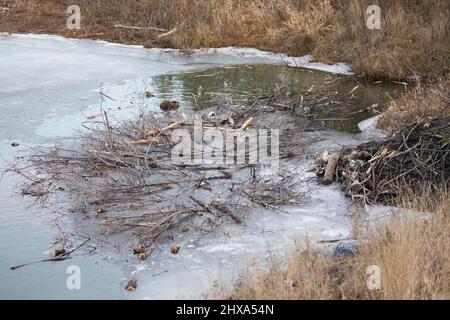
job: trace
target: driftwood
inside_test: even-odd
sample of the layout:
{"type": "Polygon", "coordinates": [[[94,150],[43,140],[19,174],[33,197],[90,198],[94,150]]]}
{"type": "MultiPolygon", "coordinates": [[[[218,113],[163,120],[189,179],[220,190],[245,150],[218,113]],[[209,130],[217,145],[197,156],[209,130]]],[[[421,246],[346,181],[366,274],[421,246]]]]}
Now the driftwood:
{"type": "Polygon", "coordinates": [[[127,29],[132,30],[149,31],[166,32],[170,31],[169,30],[161,28],[153,27],[145,27],[131,26],[118,24],[114,26],[116,27],[115,28],[127,29]]]}
{"type": "Polygon", "coordinates": [[[158,38],[162,38],[170,35],[176,32],[177,30],[177,28],[174,28],[169,31],[165,33],[158,35],[158,38]]]}
{"type": "Polygon", "coordinates": [[[118,24],[114,26],[116,27],[115,28],[127,29],[128,30],[148,31],[164,32],[162,34],[158,35],[158,38],[162,38],[170,35],[176,32],[177,30],[177,28],[169,29],[171,30],[155,27],[145,27],[131,26],[118,24]]]}
{"type": "Polygon", "coordinates": [[[248,119],[242,124],[241,129],[241,130],[245,130],[252,126],[253,122],[254,122],[254,118],[252,117],[251,117],[248,119]]]}
{"type": "Polygon", "coordinates": [[[335,173],[339,158],[339,154],[337,153],[332,153],[328,158],[323,179],[323,183],[326,184],[331,184],[333,181],[335,173]]]}
{"type": "MultiPolygon", "coordinates": [[[[64,261],[72,258],[71,257],[70,255],[88,243],[91,239],[89,238],[71,250],[66,252],[63,250],[61,250],[61,254],[59,254],[55,257],[53,258],[49,258],[31,262],[10,267],[11,270],[16,270],[23,267],[28,266],[35,264],[47,262],[57,262],[64,261]]],[[[57,252],[56,249],[55,252],[57,252]]]]}
{"type": "Polygon", "coordinates": [[[185,121],[177,121],[163,128],[150,131],[145,135],[149,136],[155,136],[174,129],[179,127],[185,124],[185,121]]]}

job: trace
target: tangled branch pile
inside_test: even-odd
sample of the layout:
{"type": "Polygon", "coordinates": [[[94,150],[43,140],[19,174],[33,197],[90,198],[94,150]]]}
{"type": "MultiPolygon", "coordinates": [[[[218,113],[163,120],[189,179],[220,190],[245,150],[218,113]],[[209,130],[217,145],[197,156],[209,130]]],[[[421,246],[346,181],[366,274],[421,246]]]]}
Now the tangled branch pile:
{"type": "MultiPolygon", "coordinates": [[[[299,177],[286,169],[270,172],[255,164],[238,164],[231,166],[203,164],[174,164],[171,160],[172,149],[177,143],[170,134],[175,130],[181,128],[193,133],[194,123],[183,112],[158,113],[141,110],[139,116],[134,119],[115,123],[109,120],[107,114],[76,142],[75,146],[58,146],[50,148],[39,148],[32,151],[31,163],[21,167],[16,164],[10,169],[27,177],[22,192],[45,200],[50,195],[60,196],[59,206],[70,203],[69,211],[82,213],[93,222],[90,226],[105,227],[107,232],[117,232],[132,229],[139,247],[149,249],[154,247],[156,241],[169,230],[180,232],[186,229],[208,231],[228,220],[241,223],[246,212],[252,207],[259,207],[276,211],[282,203],[295,203],[301,199],[303,192],[298,187],[299,177]]],[[[246,115],[264,112],[255,106],[251,107],[238,106],[226,115],[203,114],[203,130],[232,128],[244,131],[249,127],[258,128],[258,119],[246,115]]],[[[279,141],[291,147],[296,141],[291,132],[279,141]]],[[[279,155],[283,158],[296,156],[290,153],[279,155]]]]}
{"type": "Polygon", "coordinates": [[[355,148],[345,147],[336,154],[330,155],[326,153],[318,160],[318,175],[325,177],[330,174],[339,182],[343,184],[347,195],[353,198],[363,198],[366,203],[387,203],[394,198],[400,196],[405,190],[420,191],[421,186],[428,185],[437,186],[450,183],[450,117],[447,116],[416,122],[395,133],[381,141],[362,144],[355,148]]]}
{"type": "MultiPolygon", "coordinates": [[[[22,192],[44,202],[48,200],[57,201],[56,206],[62,205],[64,211],[78,212],[93,222],[83,228],[94,228],[93,232],[116,233],[131,229],[141,248],[152,248],[157,240],[171,231],[182,232],[186,229],[208,231],[228,220],[237,223],[244,221],[246,212],[255,207],[279,212],[283,204],[294,204],[301,201],[306,190],[300,184],[305,178],[294,159],[303,154],[304,143],[309,143],[303,136],[304,132],[323,127],[314,120],[314,115],[332,107],[347,107],[352,105],[355,89],[344,93],[327,90],[334,83],[328,82],[322,86],[293,94],[282,87],[263,97],[256,98],[245,105],[222,104],[211,110],[196,111],[187,116],[182,112],[158,113],[147,111],[143,105],[135,118],[123,121],[111,121],[105,112],[99,121],[94,121],[72,146],[67,143],[49,148],[40,147],[32,150],[30,160],[24,165],[15,164],[9,169],[26,177],[22,192]],[[171,138],[174,130],[183,129],[193,136],[195,119],[202,119],[202,131],[232,129],[244,132],[249,129],[279,128],[279,170],[267,170],[260,164],[212,165],[208,163],[195,164],[175,163],[171,160],[173,147],[179,143],[171,138]],[[299,119],[298,113],[308,116],[299,119]]],[[[200,150],[193,149],[194,154],[200,150]]]]}

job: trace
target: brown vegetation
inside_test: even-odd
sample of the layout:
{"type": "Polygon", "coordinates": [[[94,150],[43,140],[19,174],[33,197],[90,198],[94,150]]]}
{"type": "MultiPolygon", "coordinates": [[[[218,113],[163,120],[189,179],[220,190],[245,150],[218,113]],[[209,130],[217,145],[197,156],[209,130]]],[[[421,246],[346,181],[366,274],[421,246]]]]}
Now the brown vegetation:
{"type": "Polygon", "coordinates": [[[312,1],[306,0],[260,0],[250,1],[228,0],[205,1],[201,0],[180,0],[174,1],[152,0],[135,1],[125,0],[107,0],[101,1],[81,0],[77,2],[82,11],[82,30],[72,32],[66,29],[66,8],[72,1],[60,0],[15,0],[2,0],[11,9],[4,18],[0,18],[0,31],[58,33],[66,36],[90,38],[137,44],[183,48],[234,46],[247,46],[294,55],[312,54],[319,60],[325,62],[343,61],[351,64],[356,72],[375,77],[400,78],[417,75],[424,76],[445,72],[449,68],[450,37],[449,16],[450,2],[443,0],[430,1],[356,0],[347,1],[335,0],[312,1]],[[366,8],[372,4],[379,4],[382,10],[382,30],[369,30],[366,26],[366,8]],[[170,29],[177,28],[176,32],[159,40],[157,31],[115,28],[117,24],[170,29]]]}
{"type": "Polygon", "coordinates": [[[358,230],[360,242],[357,255],[333,258],[324,251],[317,252],[309,246],[304,250],[298,250],[285,265],[276,264],[270,272],[255,272],[237,285],[231,295],[231,299],[450,299],[450,234],[450,196],[448,190],[442,190],[431,199],[428,194],[422,197],[410,197],[401,201],[401,205],[414,210],[415,214],[409,217],[394,216],[388,221],[369,230],[358,230]],[[381,273],[381,289],[369,290],[367,284],[367,268],[373,265],[379,266],[381,273]],[[420,211],[432,211],[434,215],[426,218],[420,211]]]}
{"type": "Polygon", "coordinates": [[[399,98],[390,102],[388,110],[382,114],[377,123],[378,128],[391,132],[395,132],[413,123],[420,122],[432,117],[444,116],[450,116],[450,78],[448,76],[435,79],[426,84],[418,84],[417,87],[411,90],[406,94],[399,98]]]}

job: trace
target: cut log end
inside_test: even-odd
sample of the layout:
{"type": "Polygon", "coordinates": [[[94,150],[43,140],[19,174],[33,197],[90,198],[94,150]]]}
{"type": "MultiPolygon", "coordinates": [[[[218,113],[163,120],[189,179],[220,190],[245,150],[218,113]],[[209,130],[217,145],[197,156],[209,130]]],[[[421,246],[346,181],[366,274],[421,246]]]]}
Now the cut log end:
{"type": "Polygon", "coordinates": [[[327,164],[325,169],[325,173],[322,182],[327,185],[331,184],[333,182],[339,158],[339,154],[337,153],[332,153],[328,158],[327,164]]]}

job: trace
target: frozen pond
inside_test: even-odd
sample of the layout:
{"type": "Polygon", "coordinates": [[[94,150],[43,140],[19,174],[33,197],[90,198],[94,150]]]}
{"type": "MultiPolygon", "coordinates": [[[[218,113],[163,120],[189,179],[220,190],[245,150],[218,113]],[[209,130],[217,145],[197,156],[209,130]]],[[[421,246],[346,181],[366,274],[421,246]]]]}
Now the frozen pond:
{"type": "MultiPolygon", "coordinates": [[[[251,49],[242,50],[230,49],[198,51],[188,55],[172,51],[118,45],[82,40],[68,40],[60,37],[28,35],[0,35],[0,170],[29,147],[52,144],[58,139],[72,137],[85,121],[92,120],[103,110],[113,118],[127,118],[136,114],[137,104],[153,109],[164,99],[178,99],[184,105],[195,109],[192,95],[200,86],[205,93],[195,104],[197,108],[212,106],[231,99],[235,102],[244,101],[250,96],[257,96],[268,92],[276,86],[304,89],[327,79],[331,75],[317,71],[312,71],[283,65],[283,59],[251,49]],[[145,98],[145,91],[153,92],[154,97],[145,98]],[[14,148],[10,145],[15,140],[21,146],[14,148]]],[[[55,221],[56,212],[31,206],[30,200],[17,194],[18,178],[5,174],[0,181],[0,298],[53,298],[72,299],[85,298],[148,299],[196,298],[203,292],[229,284],[256,262],[261,262],[274,255],[282,256],[294,247],[299,237],[306,234],[313,240],[347,237],[349,229],[347,202],[336,187],[319,188],[299,206],[284,208],[288,213],[272,212],[255,208],[243,225],[228,225],[210,233],[174,233],[173,243],[162,243],[160,249],[154,252],[148,261],[141,262],[119,245],[109,244],[105,235],[105,249],[94,255],[75,256],[69,261],[36,264],[13,271],[8,268],[15,265],[51,257],[55,237],[59,235],[59,222],[73,232],[82,235],[84,230],[67,216],[55,221]],[[81,290],[68,290],[66,268],[71,265],[78,265],[81,271],[81,290]],[[124,290],[125,283],[132,278],[138,279],[139,289],[131,294],[124,290]],[[170,255],[169,248],[175,243],[184,245],[178,256],[170,255]]],[[[314,132],[305,138],[312,140],[307,149],[311,153],[344,144],[354,144],[365,140],[366,136],[358,134],[357,123],[371,115],[361,111],[353,119],[328,123],[329,130],[314,132]]],[[[361,108],[386,99],[386,91],[395,94],[396,87],[380,85],[361,90],[361,108]]],[[[289,64],[349,73],[345,66],[325,66],[308,62],[310,58],[291,59],[289,64]]],[[[350,91],[356,84],[352,81],[343,77],[338,86],[350,91]]],[[[305,160],[302,165],[306,170],[310,164],[305,160]]]]}

